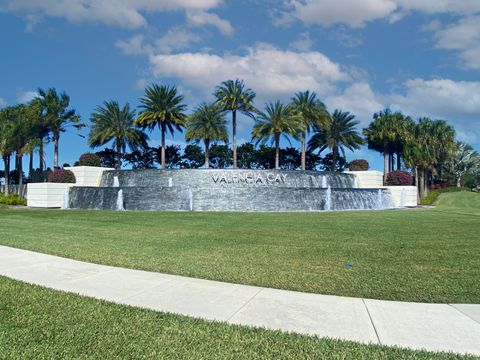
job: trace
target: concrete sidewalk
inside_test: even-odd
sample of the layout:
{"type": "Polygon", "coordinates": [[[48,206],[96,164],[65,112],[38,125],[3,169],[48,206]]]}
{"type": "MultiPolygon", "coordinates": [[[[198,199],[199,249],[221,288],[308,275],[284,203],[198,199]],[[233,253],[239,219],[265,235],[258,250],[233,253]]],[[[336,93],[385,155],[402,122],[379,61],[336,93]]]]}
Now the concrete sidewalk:
{"type": "Polygon", "coordinates": [[[0,246],[0,275],[54,289],[139,307],[231,323],[355,341],[437,351],[447,351],[480,355],[480,305],[430,304],[385,301],[312,294],[226,283],[93,264],[22,250],[0,246]]]}

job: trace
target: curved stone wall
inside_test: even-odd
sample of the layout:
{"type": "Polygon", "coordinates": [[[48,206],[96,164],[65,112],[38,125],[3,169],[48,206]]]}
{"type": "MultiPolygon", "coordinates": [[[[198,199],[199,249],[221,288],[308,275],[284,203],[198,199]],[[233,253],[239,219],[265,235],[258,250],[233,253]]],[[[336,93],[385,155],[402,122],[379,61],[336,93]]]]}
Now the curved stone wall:
{"type": "Polygon", "coordinates": [[[104,171],[100,186],[105,187],[113,187],[117,176],[120,187],[147,187],[151,186],[174,187],[195,187],[210,188],[239,186],[258,187],[271,187],[310,188],[325,188],[329,186],[333,188],[352,188],[357,187],[355,183],[356,178],[353,174],[304,171],[266,170],[222,169],[197,169],[167,170],[148,169],[144,170],[104,171]]]}
{"type": "Polygon", "coordinates": [[[305,211],[383,209],[392,207],[389,191],[384,189],[356,189],[356,176],[349,174],[272,170],[220,170],[206,169],[204,170],[143,170],[109,171],[104,172],[100,187],[72,187],[69,193],[69,205],[72,208],[114,210],[200,211],[305,211]]]}

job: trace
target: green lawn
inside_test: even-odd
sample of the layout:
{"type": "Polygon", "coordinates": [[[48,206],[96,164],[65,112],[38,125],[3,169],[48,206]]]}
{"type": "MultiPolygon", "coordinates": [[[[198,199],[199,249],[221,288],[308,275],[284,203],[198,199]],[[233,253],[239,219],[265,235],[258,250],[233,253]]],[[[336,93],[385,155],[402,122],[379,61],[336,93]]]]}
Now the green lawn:
{"type": "Polygon", "coordinates": [[[75,358],[120,359],[314,359],[468,359],[464,357],[449,354],[437,354],[331,340],[216,323],[119,305],[59,292],[15,281],[0,277],[0,359],[71,359],[75,358]]]}
{"type": "Polygon", "coordinates": [[[318,293],[372,298],[432,302],[480,303],[480,194],[463,193],[442,194],[437,209],[317,213],[182,213],[63,211],[0,209],[0,244],[98,263],[240,283],[318,293]]]}

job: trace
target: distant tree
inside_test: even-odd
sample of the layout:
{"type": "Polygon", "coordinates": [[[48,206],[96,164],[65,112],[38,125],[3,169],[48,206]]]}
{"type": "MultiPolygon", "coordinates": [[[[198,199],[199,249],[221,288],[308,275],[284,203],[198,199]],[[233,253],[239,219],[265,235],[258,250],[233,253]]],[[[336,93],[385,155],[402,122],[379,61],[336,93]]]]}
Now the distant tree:
{"type": "Polygon", "coordinates": [[[356,129],[358,123],[355,119],[354,115],[347,112],[343,112],[339,110],[335,110],[331,117],[331,120],[327,127],[315,125],[314,128],[314,133],[308,143],[309,150],[313,151],[318,149],[319,153],[328,148],[332,150],[332,166],[331,171],[337,171],[338,159],[340,152],[344,158],[345,156],[345,149],[351,150],[358,149],[363,144],[363,140],[356,129]]]}
{"type": "Polygon", "coordinates": [[[101,164],[102,167],[111,168],[115,168],[117,165],[117,161],[118,161],[116,152],[114,149],[106,148],[105,150],[99,151],[95,153],[100,158],[101,164]]]}
{"type": "Polygon", "coordinates": [[[184,152],[182,158],[181,167],[190,169],[193,168],[197,168],[201,167],[204,163],[205,155],[201,147],[195,144],[189,144],[184,148],[184,152]]]}
{"type": "Polygon", "coordinates": [[[254,115],[257,111],[253,104],[256,95],[254,91],[248,88],[245,88],[244,81],[237,79],[235,80],[231,80],[225,81],[215,89],[214,96],[217,98],[216,103],[225,111],[230,111],[232,114],[232,137],[233,159],[233,168],[237,168],[237,148],[236,141],[237,119],[237,111],[247,116],[254,118],[254,115]]]}
{"type": "Polygon", "coordinates": [[[178,145],[170,145],[166,147],[165,156],[166,154],[166,167],[171,169],[178,168],[181,166],[182,160],[181,147],[178,145]]]}
{"type": "Polygon", "coordinates": [[[229,168],[232,164],[232,150],[226,145],[220,145],[216,144],[211,146],[210,151],[210,166],[213,168],[229,168]]]}
{"type": "Polygon", "coordinates": [[[271,169],[275,168],[275,154],[276,152],[274,147],[264,145],[260,145],[256,152],[256,158],[257,168],[260,169],[271,169]]]}
{"type": "Polygon", "coordinates": [[[48,125],[48,129],[51,131],[54,144],[54,167],[58,168],[59,161],[58,157],[59,151],[59,144],[60,134],[66,131],[68,126],[72,126],[77,129],[83,128],[84,124],[79,123],[80,119],[80,116],[76,114],[75,110],[70,108],[70,97],[64,92],[59,95],[54,87],[47,90],[39,89],[38,92],[38,99],[42,106],[44,116],[48,125]]]}
{"type": "Polygon", "coordinates": [[[90,120],[92,124],[88,141],[89,145],[93,148],[105,145],[111,141],[116,148],[116,163],[115,168],[119,170],[122,164],[122,154],[126,151],[127,145],[132,151],[136,150],[140,147],[146,148],[148,137],[144,132],[137,128],[134,123],[135,117],[135,110],[131,110],[128,103],[121,108],[117,101],[105,101],[102,106],[98,106],[92,114],[90,120]]]}
{"type": "Polygon", "coordinates": [[[284,105],[278,101],[274,103],[268,103],[266,106],[265,112],[261,113],[256,120],[252,132],[252,138],[257,140],[257,143],[265,143],[269,141],[273,142],[275,149],[275,169],[280,169],[280,139],[282,135],[289,141],[289,136],[296,136],[303,127],[303,124],[299,121],[296,113],[294,109],[291,105],[284,105]]]}
{"type": "Polygon", "coordinates": [[[299,152],[296,148],[292,147],[288,147],[284,149],[281,149],[280,151],[281,169],[288,170],[294,170],[298,169],[301,163],[301,159],[302,157],[301,152],[299,152]]]}
{"type": "Polygon", "coordinates": [[[315,170],[320,166],[321,162],[321,156],[309,150],[307,150],[306,153],[306,170],[315,170]]]}
{"type": "Polygon", "coordinates": [[[320,160],[320,165],[323,171],[334,172],[332,171],[338,172],[342,172],[345,170],[347,163],[346,158],[340,155],[337,155],[334,160],[334,157],[333,152],[331,152],[327,154],[320,160]]]}
{"type": "Polygon", "coordinates": [[[250,143],[245,143],[238,147],[237,151],[238,161],[238,167],[245,169],[253,169],[258,167],[257,151],[255,148],[254,144],[250,143]]]}
{"type": "Polygon", "coordinates": [[[130,152],[123,155],[124,160],[129,164],[130,164],[133,169],[151,169],[155,168],[155,162],[157,158],[157,153],[158,149],[149,147],[143,148],[140,147],[136,150],[130,152]]]}
{"type": "Polygon", "coordinates": [[[305,91],[296,93],[292,100],[292,104],[295,110],[298,114],[299,120],[303,125],[300,130],[299,138],[301,143],[301,169],[306,170],[306,151],[305,147],[307,135],[311,130],[312,126],[315,124],[320,127],[324,127],[328,125],[330,116],[324,104],[316,98],[316,92],[305,91]]]}
{"type": "Polygon", "coordinates": [[[228,142],[228,137],[224,113],[218,105],[214,104],[209,104],[203,103],[197,107],[189,118],[188,122],[188,126],[186,134],[186,140],[196,142],[203,141],[205,148],[205,168],[209,168],[209,152],[210,144],[217,141],[228,142]]]}
{"type": "Polygon", "coordinates": [[[152,131],[157,126],[161,132],[161,144],[160,165],[165,169],[166,161],[165,153],[166,145],[166,132],[173,134],[176,129],[181,132],[186,123],[187,117],[185,113],[187,106],[183,103],[184,99],[183,95],[178,94],[177,88],[173,86],[160,86],[155,84],[145,89],[145,96],[139,99],[141,103],[140,108],[142,109],[136,121],[137,124],[152,131]]]}

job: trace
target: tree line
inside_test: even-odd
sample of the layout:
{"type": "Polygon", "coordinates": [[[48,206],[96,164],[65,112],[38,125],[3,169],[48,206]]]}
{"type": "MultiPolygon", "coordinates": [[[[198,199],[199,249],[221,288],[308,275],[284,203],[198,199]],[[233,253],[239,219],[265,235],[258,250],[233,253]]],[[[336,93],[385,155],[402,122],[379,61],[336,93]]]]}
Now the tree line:
{"type": "MultiPolygon", "coordinates": [[[[188,116],[184,97],[175,86],[152,84],[146,88],[138,109],[131,108],[129,104],[120,105],[117,101],[107,101],[95,108],[89,119],[91,124],[87,142],[93,148],[110,145],[115,155],[114,167],[120,169],[124,161],[135,167],[151,167],[157,158],[161,168],[198,166],[201,161],[201,167],[234,167],[312,169],[343,170],[345,150],[354,151],[366,143],[369,148],[384,155],[384,177],[393,170],[412,169],[422,197],[433,183],[453,177],[457,183],[467,174],[479,177],[479,155],[468,145],[457,142],[454,128],[444,121],[422,118],[417,121],[406,115],[386,109],[375,114],[369,126],[361,131],[357,127],[359,123],[353,114],[337,109],[331,113],[315,93],[308,90],[296,93],[288,103],[268,102],[262,111],[255,106],[256,93],[239,79],[225,81],[214,89],[214,102],[198,104],[188,116]],[[251,133],[251,143],[237,147],[237,114],[252,118],[254,123],[251,133]],[[179,149],[166,146],[166,136],[185,131],[185,140],[190,143],[181,155],[179,149]],[[161,145],[156,151],[148,146],[148,134],[158,128],[160,132],[161,145]],[[286,149],[279,148],[282,137],[291,145],[291,139],[300,142],[299,161],[292,146],[286,149]],[[227,114],[231,117],[232,128],[231,139],[227,131],[227,114]],[[326,150],[330,153],[322,159],[320,155],[326,150]],[[250,151],[251,161],[243,160],[250,151]],[[223,150],[223,161],[217,154],[223,150]]],[[[59,167],[59,136],[70,127],[77,129],[84,127],[77,112],[71,108],[69,96],[52,88],[47,90],[39,89],[37,97],[27,104],[21,104],[0,109],[0,152],[4,165],[5,182],[9,184],[10,162],[14,155],[16,172],[22,174],[22,157],[29,154],[29,175],[33,170],[33,157],[35,150],[39,155],[38,169],[42,171],[45,165],[43,146],[50,141],[54,143],[54,168],[59,167]]]]}

